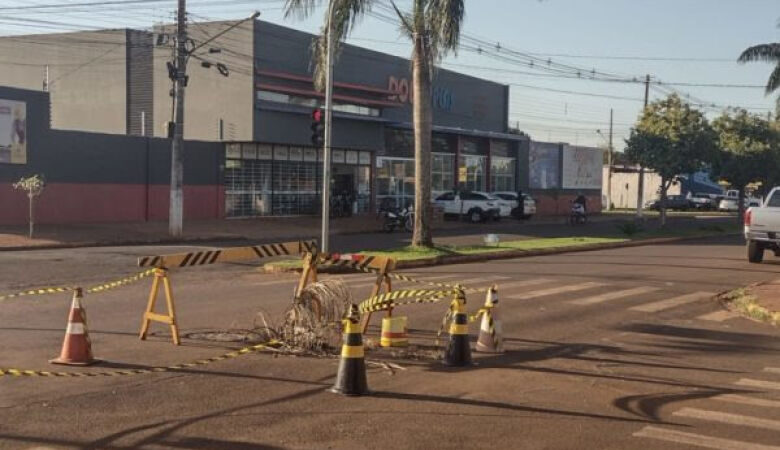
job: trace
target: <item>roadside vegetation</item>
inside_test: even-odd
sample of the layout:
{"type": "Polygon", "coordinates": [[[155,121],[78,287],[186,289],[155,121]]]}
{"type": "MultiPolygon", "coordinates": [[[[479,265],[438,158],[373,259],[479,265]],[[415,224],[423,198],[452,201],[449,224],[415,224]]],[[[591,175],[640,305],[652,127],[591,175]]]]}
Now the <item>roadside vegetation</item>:
{"type": "Polygon", "coordinates": [[[751,293],[749,288],[740,288],[720,296],[720,300],[729,308],[749,318],[776,326],[780,325],[780,312],[774,312],[760,305],[757,297],[751,293]]]}

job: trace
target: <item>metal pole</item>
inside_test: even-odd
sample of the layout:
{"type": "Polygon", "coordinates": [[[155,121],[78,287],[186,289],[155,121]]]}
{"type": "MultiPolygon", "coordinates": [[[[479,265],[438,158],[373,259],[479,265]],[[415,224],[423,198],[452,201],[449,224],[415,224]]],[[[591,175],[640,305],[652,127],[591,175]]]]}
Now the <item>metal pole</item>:
{"type": "Polygon", "coordinates": [[[169,210],[169,235],[176,237],[181,236],[183,225],[183,194],[182,190],[183,178],[183,135],[184,113],[184,88],[186,73],[186,58],[187,54],[186,45],[187,36],[186,27],[186,0],[178,0],[177,23],[175,101],[175,114],[174,121],[175,125],[171,151],[170,205],[169,210]]]}
{"type": "Polygon", "coordinates": [[[327,52],[326,57],[326,80],[325,103],[325,118],[324,141],[323,164],[322,198],[321,252],[329,252],[329,224],[330,202],[331,155],[332,125],[333,68],[334,68],[333,58],[334,58],[332,33],[333,29],[332,25],[334,6],[333,0],[330,0],[328,12],[328,23],[326,37],[327,52]]]}
{"type": "Polygon", "coordinates": [[[607,191],[607,210],[610,211],[612,210],[612,202],[611,198],[612,188],[612,176],[613,154],[613,110],[611,107],[610,112],[609,141],[608,154],[608,168],[607,191]]]}
{"type": "Polygon", "coordinates": [[[141,111],[140,115],[141,123],[141,128],[140,132],[141,136],[146,136],[146,132],[145,121],[146,123],[145,111],[141,111]]]}
{"type": "MultiPolygon", "coordinates": [[[[644,189],[644,168],[640,165],[638,183],[637,204],[636,219],[643,219],[644,189]]],[[[645,85],[644,108],[645,110],[647,108],[649,93],[650,74],[646,75],[645,85]]]]}

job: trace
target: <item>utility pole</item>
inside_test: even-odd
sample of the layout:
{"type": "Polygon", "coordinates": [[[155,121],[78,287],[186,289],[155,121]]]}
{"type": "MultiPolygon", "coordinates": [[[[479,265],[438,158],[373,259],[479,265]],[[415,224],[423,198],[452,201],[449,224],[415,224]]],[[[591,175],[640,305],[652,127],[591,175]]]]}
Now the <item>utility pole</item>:
{"type": "Polygon", "coordinates": [[[611,107],[610,112],[609,139],[608,154],[608,167],[607,190],[607,210],[610,211],[612,210],[612,201],[611,197],[612,189],[612,176],[613,154],[613,110],[611,107]]]}
{"type": "MultiPolygon", "coordinates": [[[[637,201],[637,205],[636,218],[640,220],[643,218],[644,190],[644,169],[640,164],[639,171],[638,186],[637,201]]],[[[646,109],[648,104],[649,91],[650,79],[650,75],[647,73],[645,81],[644,110],[646,109]]]]}
{"type": "Polygon", "coordinates": [[[176,237],[181,237],[183,225],[183,193],[182,189],[183,179],[183,149],[184,101],[184,90],[186,83],[186,68],[187,56],[186,43],[187,39],[186,20],[186,0],[178,0],[176,44],[175,87],[175,96],[174,131],[171,150],[170,206],[169,211],[169,235],[176,237]]]}
{"type": "Polygon", "coordinates": [[[331,156],[332,130],[333,77],[334,63],[333,21],[334,1],[329,0],[326,43],[327,48],[325,104],[325,119],[323,164],[322,199],[321,251],[325,253],[329,252],[329,224],[330,200],[331,156]]]}

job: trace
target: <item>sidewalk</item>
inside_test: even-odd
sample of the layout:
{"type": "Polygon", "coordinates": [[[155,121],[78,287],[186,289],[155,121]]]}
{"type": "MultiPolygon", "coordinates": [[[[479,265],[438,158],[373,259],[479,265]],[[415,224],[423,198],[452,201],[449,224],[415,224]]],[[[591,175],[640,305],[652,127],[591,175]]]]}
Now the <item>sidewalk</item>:
{"type": "MultiPolygon", "coordinates": [[[[17,250],[35,248],[57,248],[120,245],[134,245],[240,241],[247,242],[276,242],[290,240],[320,238],[320,217],[270,217],[253,219],[193,221],[185,222],[183,238],[175,239],[168,236],[167,222],[44,225],[36,225],[34,240],[27,239],[27,226],[0,226],[0,250],[17,250]]],[[[545,234],[550,225],[564,226],[566,217],[538,217],[525,222],[512,219],[476,224],[453,220],[446,220],[433,228],[441,235],[459,234],[482,235],[486,233],[509,234],[545,234]]],[[[381,224],[375,215],[333,219],[330,223],[332,236],[380,233],[381,224]]],[[[589,218],[592,225],[627,220],[627,217],[600,215],[589,218]]],[[[591,234],[593,227],[587,226],[573,229],[567,227],[566,234],[577,233],[591,234]]],[[[397,232],[386,236],[397,238],[410,234],[397,232]]]]}

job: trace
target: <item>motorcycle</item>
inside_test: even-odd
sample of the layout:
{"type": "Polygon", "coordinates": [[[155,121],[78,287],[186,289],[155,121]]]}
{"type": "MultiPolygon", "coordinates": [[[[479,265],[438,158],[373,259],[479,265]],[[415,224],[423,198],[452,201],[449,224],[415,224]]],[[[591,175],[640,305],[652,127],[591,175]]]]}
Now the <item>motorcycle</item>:
{"type": "Polygon", "coordinates": [[[413,232],[414,222],[414,218],[413,207],[409,206],[400,210],[387,209],[382,212],[384,219],[382,227],[383,231],[390,233],[394,231],[397,228],[402,228],[409,232],[413,232]]]}
{"type": "Polygon", "coordinates": [[[587,223],[587,215],[583,204],[579,203],[571,202],[571,212],[569,217],[569,221],[570,225],[581,225],[587,223]]]}

